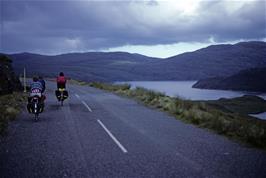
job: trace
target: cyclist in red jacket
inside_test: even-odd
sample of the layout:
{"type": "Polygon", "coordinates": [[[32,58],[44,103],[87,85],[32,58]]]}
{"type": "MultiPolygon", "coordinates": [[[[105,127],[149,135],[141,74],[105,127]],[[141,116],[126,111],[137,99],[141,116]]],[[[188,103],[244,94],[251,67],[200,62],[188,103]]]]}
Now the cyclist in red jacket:
{"type": "Polygon", "coordinates": [[[63,72],[60,72],[58,77],[57,78],[57,88],[59,89],[60,88],[65,89],[66,87],[66,79],[63,72]]]}
{"type": "Polygon", "coordinates": [[[63,104],[63,100],[66,100],[64,99],[68,98],[68,93],[66,89],[66,77],[65,77],[63,72],[60,72],[59,75],[56,80],[57,80],[57,90],[55,92],[56,98],[57,96],[58,101],[61,101],[62,103],[60,104],[63,104]]]}

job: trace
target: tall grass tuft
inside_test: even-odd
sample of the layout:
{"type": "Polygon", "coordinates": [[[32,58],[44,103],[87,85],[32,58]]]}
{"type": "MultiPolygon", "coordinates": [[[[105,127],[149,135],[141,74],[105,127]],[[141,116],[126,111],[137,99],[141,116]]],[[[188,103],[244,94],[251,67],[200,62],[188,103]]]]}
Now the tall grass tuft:
{"type": "Polygon", "coordinates": [[[21,106],[22,103],[26,100],[26,96],[24,94],[15,92],[12,94],[4,95],[0,96],[0,135],[4,135],[6,133],[8,125],[8,122],[14,120],[19,112],[20,112],[21,106]]]}

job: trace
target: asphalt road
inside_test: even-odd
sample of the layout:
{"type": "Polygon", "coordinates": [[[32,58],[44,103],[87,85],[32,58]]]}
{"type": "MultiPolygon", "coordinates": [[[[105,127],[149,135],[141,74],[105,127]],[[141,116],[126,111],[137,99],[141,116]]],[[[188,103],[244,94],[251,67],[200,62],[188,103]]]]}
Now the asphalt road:
{"type": "Polygon", "coordinates": [[[33,115],[28,114],[26,110],[19,115],[18,119],[10,124],[8,136],[0,139],[0,178],[11,177],[39,177],[142,177],[222,177],[226,178],[235,177],[243,178],[248,177],[266,177],[266,152],[245,146],[191,125],[183,123],[164,113],[143,106],[132,100],[124,98],[96,89],[85,86],[69,85],[68,88],[70,96],[62,108],[54,96],[55,84],[48,81],[46,106],[45,111],[41,114],[38,122],[33,122],[33,115]]]}

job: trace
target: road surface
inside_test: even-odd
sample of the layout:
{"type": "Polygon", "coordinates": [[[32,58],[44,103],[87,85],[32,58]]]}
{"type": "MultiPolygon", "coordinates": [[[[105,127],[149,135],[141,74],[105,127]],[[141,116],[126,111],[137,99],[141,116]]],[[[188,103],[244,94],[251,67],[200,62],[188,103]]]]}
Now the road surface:
{"type": "Polygon", "coordinates": [[[62,108],[54,96],[55,84],[48,81],[46,94],[47,98],[45,111],[41,114],[38,122],[33,122],[33,116],[24,111],[19,115],[18,119],[10,124],[8,136],[0,139],[0,178],[35,177],[123,177],[221,177],[227,178],[234,177],[266,177],[266,151],[250,148],[231,141],[226,138],[188,124],[183,123],[166,114],[156,110],[145,107],[132,100],[120,97],[107,92],[85,86],[72,85],[68,86],[70,96],[62,108]]]}

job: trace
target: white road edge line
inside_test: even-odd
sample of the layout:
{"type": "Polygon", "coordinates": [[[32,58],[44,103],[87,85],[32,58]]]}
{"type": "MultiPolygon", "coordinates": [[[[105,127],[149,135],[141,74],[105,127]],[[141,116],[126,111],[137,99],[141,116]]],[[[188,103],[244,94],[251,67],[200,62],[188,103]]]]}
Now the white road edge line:
{"type": "Polygon", "coordinates": [[[92,112],[92,110],[87,104],[87,102],[86,104],[83,100],[82,102],[87,109],[91,112],[92,112]]]}
{"type": "Polygon", "coordinates": [[[80,99],[80,96],[77,94],[74,95],[79,99],[80,99]]]}
{"type": "Polygon", "coordinates": [[[112,139],[124,153],[127,153],[128,152],[124,147],[114,136],[105,126],[100,120],[97,120],[98,122],[108,134],[112,139]]]}

